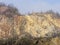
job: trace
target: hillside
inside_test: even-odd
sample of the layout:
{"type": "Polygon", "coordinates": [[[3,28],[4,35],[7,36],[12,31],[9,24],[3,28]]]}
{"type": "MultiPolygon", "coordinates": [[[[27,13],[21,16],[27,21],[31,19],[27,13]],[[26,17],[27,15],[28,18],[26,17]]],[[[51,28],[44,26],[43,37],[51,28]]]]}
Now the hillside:
{"type": "MultiPolygon", "coordinates": [[[[12,41],[14,40],[13,39],[17,41],[15,43],[16,45],[19,45],[17,44],[16,43],[20,42],[19,43],[23,42],[24,43],[20,45],[24,45],[25,42],[23,41],[19,42],[20,41],[20,39],[24,38],[28,38],[25,40],[30,39],[32,40],[28,40],[31,41],[33,40],[33,43],[35,43],[30,45],[35,45],[33,44],[38,45],[45,45],[43,44],[48,45],[48,44],[51,45],[60,45],[59,41],[60,43],[60,14],[51,12],[50,10],[50,12],[40,13],[33,13],[25,15],[20,14],[17,9],[17,8],[9,6],[4,5],[0,5],[0,40],[2,40],[4,40],[2,41],[6,43],[1,43],[1,41],[0,41],[1,45],[7,43],[5,42],[7,39],[8,43],[9,43],[11,39],[12,39],[12,41]],[[43,43],[42,41],[43,39],[43,43]]],[[[12,45],[13,43],[13,42],[11,44],[9,44],[7,45],[12,45]]],[[[28,45],[27,43],[26,45],[28,45]]]]}

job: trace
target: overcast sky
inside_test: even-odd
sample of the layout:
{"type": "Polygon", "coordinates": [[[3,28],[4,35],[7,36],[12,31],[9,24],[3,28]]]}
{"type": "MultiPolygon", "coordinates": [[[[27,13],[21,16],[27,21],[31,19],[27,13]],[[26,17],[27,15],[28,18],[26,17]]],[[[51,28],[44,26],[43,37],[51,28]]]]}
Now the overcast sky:
{"type": "Polygon", "coordinates": [[[55,11],[60,12],[60,0],[0,0],[0,2],[2,2],[8,5],[9,4],[13,5],[18,8],[21,13],[36,12],[45,11],[50,10],[51,10],[51,9],[55,11]]]}

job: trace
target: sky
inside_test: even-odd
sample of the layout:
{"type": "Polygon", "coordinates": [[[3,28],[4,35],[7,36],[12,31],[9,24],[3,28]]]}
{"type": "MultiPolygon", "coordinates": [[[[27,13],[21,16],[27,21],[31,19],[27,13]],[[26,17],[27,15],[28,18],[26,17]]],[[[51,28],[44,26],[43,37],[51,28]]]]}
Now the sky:
{"type": "Polygon", "coordinates": [[[26,13],[35,12],[39,12],[43,11],[44,12],[45,11],[52,10],[60,13],[60,0],[0,0],[0,2],[5,3],[7,5],[14,5],[17,9],[18,7],[19,12],[25,14],[26,13]]]}

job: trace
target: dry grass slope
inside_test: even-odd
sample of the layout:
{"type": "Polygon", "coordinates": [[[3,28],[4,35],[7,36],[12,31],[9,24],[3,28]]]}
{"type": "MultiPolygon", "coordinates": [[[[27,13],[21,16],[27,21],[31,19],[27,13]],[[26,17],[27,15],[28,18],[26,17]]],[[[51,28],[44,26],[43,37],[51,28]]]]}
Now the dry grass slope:
{"type": "Polygon", "coordinates": [[[19,14],[18,10],[16,9],[18,8],[13,7],[8,5],[8,6],[4,4],[0,4],[0,45],[60,45],[60,14],[56,13],[52,12],[54,11],[50,11],[43,13],[33,13],[26,15],[19,14]]]}

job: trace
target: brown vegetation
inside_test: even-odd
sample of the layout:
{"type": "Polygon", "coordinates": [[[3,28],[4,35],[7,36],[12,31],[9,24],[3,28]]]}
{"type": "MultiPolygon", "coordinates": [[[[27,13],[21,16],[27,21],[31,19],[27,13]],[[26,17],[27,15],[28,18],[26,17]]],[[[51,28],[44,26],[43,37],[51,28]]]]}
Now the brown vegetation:
{"type": "Polygon", "coordinates": [[[60,14],[56,13],[51,10],[44,13],[43,12],[41,13],[34,13],[26,15],[24,15],[23,14],[23,17],[21,13],[20,15],[17,9],[18,8],[12,7],[14,6],[8,5],[8,6],[4,4],[0,4],[0,45],[60,45],[60,14]]]}

